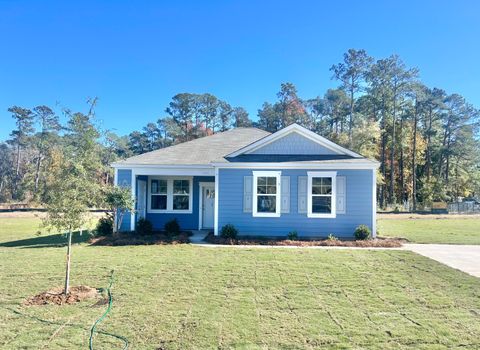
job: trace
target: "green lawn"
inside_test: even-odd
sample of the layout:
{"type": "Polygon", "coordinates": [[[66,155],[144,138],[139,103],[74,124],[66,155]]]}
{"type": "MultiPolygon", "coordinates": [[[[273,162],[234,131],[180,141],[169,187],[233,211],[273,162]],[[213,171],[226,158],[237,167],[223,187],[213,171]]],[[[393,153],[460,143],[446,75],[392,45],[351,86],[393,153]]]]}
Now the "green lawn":
{"type": "MultiPolygon", "coordinates": [[[[111,313],[98,329],[124,336],[129,340],[132,349],[388,349],[421,349],[480,348],[480,280],[410,252],[404,251],[208,248],[187,245],[167,246],[91,247],[83,243],[74,245],[72,283],[102,287],[106,286],[110,269],[115,269],[116,277],[113,289],[114,305],[111,313]]],[[[65,247],[58,247],[60,240],[54,237],[52,247],[44,236],[35,237],[35,219],[0,219],[0,348],[9,349],[25,348],[72,349],[88,348],[89,326],[104,312],[105,306],[92,306],[92,301],[70,306],[25,307],[20,304],[26,297],[61,284],[63,276],[65,247]],[[64,327],[43,322],[38,319],[71,324],[64,327]]],[[[113,338],[99,334],[95,339],[96,349],[119,349],[123,343],[113,338]]]]}
{"type": "Polygon", "coordinates": [[[464,218],[455,218],[454,216],[450,218],[429,219],[423,218],[404,218],[398,219],[394,218],[382,219],[378,220],[378,228],[380,236],[393,237],[400,237],[405,238],[412,242],[419,243],[465,244],[480,244],[480,217],[464,218]]]}

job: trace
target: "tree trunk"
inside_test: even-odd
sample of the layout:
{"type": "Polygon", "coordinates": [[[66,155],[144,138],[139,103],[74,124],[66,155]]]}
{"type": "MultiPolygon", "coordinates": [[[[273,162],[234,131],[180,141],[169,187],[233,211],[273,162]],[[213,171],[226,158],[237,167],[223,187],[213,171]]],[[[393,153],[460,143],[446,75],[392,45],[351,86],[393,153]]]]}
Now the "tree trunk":
{"type": "Polygon", "coordinates": [[[16,168],[16,178],[20,177],[19,176],[20,168],[20,152],[21,148],[20,145],[20,141],[17,145],[17,151],[16,168]]]}
{"type": "Polygon", "coordinates": [[[68,236],[67,254],[66,259],[66,266],[65,285],[64,292],[65,296],[67,296],[69,292],[70,279],[70,275],[71,255],[71,251],[72,233],[69,229],[68,236]]]}
{"type": "Polygon", "coordinates": [[[42,157],[41,152],[39,152],[37,161],[36,166],[35,176],[34,185],[34,195],[36,196],[38,190],[38,186],[39,182],[40,172],[42,157]]]}
{"type": "Polygon", "coordinates": [[[395,203],[394,188],[395,171],[394,166],[395,149],[396,141],[396,98],[394,94],[393,106],[393,110],[392,131],[392,140],[390,160],[390,178],[389,197],[389,201],[391,205],[395,203]]]}
{"type": "Polygon", "coordinates": [[[386,134],[385,125],[386,127],[385,118],[385,106],[383,106],[382,111],[382,116],[381,131],[382,135],[381,150],[381,170],[383,178],[383,183],[380,188],[380,207],[383,208],[385,207],[385,197],[386,183],[385,185],[386,179],[386,134]]]}
{"type": "Polygon", "coordinates": [[[16,168],[15,175],[12,188],[12,197],[15,201],[17,198],[18,186],[18,182],[20,170],[20,152],[21,148],[20,146],[20,142],[18,142],[17,145],[16,164],[16,168]]]}
{"type": "MultiPolygon", "coordinates": [[[[401,197],[402,202],[406,200],[405,182],[404,177],[404,156],[403,145],[404,144],[400,143],[400,153],[399,166],[399,170],[400,174],[399,175],[400,179],[400,183],[401,197]]],[[[403,136],[403,117],[401,117],[400,122],[400,137],[402,140],[403,136]]]]}
{"type": "Polygon", "coordinates": [[[353,87],[354,81],[352,76],[352,86],[350,90],[350,110],[349,129],[349,147],[353,146],[352,145],[352,139],[353,126],[353,122],[354,102],[354,89],[353,87]]]}
{"type": "Polygon", "coordinates": [[[447,142],[447,149],[446,160],[445,177],[445,183],[448,187],[449,181],[450,161],[450,137],[449,140],[447,142]]]}
{"type": "Polygon", "coordinates": [[[447,144],[448,133],[449,127],[449,121],[447,121],[445,128],[442,142],[442,146],[439,157],[438,166],[438,174],[441,179],[442,176],[443,165],[444,159],[444,153],[448,153],[447,144]]]}
{"type": "Polygon", "coordinates": [[[427,135],[426,156],[426,161],[425,170],[426,174],[427,182],[429,182],[431,174],[431,138],[432,120],[432,116],[433,112],[431,107],[430,106],[429,113],[429,122],[427,130],[427,135]]]}
{"type": "Polygon", "coordinates": [[[416,99],[415,106],[414,115],[413,136],[412,158],[412,197],[413,211],[415,212],[417,208],[416,207],[417,203],[416,202],[416,152],[417,122],[418,104],[418,102],[416,99]]]}

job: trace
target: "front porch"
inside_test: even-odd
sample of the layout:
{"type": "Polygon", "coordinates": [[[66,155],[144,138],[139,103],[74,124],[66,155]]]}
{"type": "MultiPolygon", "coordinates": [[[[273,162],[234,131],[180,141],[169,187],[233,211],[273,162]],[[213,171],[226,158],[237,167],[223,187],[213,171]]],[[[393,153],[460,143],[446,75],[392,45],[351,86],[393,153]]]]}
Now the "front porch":
{"type": "Polygon", "coordinates": [[[176,218],[182,230],[198,230],[213,231],[215,224],[215,195],[216,191],[215,184],[215,176],[210,175],[214,169],[202,170],[200,175],[197,171],[188,170],[178,171],[171,171],[174,169],[148,169],[118,169],[116,175],[116,184],[123,187],[130,187],[135,203],[135,212],[125,217],[120,231],[134,231],[136,223],[140,218],[144,218],[151,222],[155,230],[163,230],[166,223],[176,218]]]}

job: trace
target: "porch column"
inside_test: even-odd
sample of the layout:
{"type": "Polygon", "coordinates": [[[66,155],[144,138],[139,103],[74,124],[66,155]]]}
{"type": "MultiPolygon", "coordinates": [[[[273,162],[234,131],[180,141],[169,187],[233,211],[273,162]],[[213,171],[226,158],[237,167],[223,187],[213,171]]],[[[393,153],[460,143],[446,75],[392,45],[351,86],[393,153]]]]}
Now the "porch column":
{"type": "MultiPolygon", "coordinates": [[[[131,178],[131,191],[132,199],[134,202],[134,208],[136,211],[136,174],[134,169],[132,169],[131,178]]],[[[135,211],[132,211],[131,213],[130,230],[133,231],[135,230],[135,211]]]]}
{"type": "Polygon", "coordinates": [[[219,170],[216,166],[215,169],[215,194],[214,213],[214,236],[218,236],[218,220],[219,200],[219,170]]]}

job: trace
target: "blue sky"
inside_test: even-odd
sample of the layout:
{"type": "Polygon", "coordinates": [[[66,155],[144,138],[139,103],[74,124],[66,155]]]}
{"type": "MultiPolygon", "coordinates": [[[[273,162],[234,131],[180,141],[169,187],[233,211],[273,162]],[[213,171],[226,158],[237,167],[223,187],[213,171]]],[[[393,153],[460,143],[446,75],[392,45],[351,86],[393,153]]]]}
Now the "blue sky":
{"type": "Polygon", "coordinates": [[[289,81],[296,85],[302,98],[308,98],[323,94],[327,88],[337,86],[331,79],[330,66],[340,61],[348,48],[364,48],[372,57],[381,58],[397,52],[409,66],[418,66],[423,81],[428,85],[459,93],[480,108],[480,1],[293,1],[107,1],[103,2],[73,1],[0,1],[0,139],[6,139],[14,124],[6,108],[16,105],[32,108],[36,105],[65,106],[75,110],[85,110],[86,97],[99,96],[97,114],[104,127],[123,135],[165,115],[164,110],[173,95],[180,92],[210,92],[234,106],[244,106],[254,119],[263,101],[273,101],[281,83],[289,81]]]}

